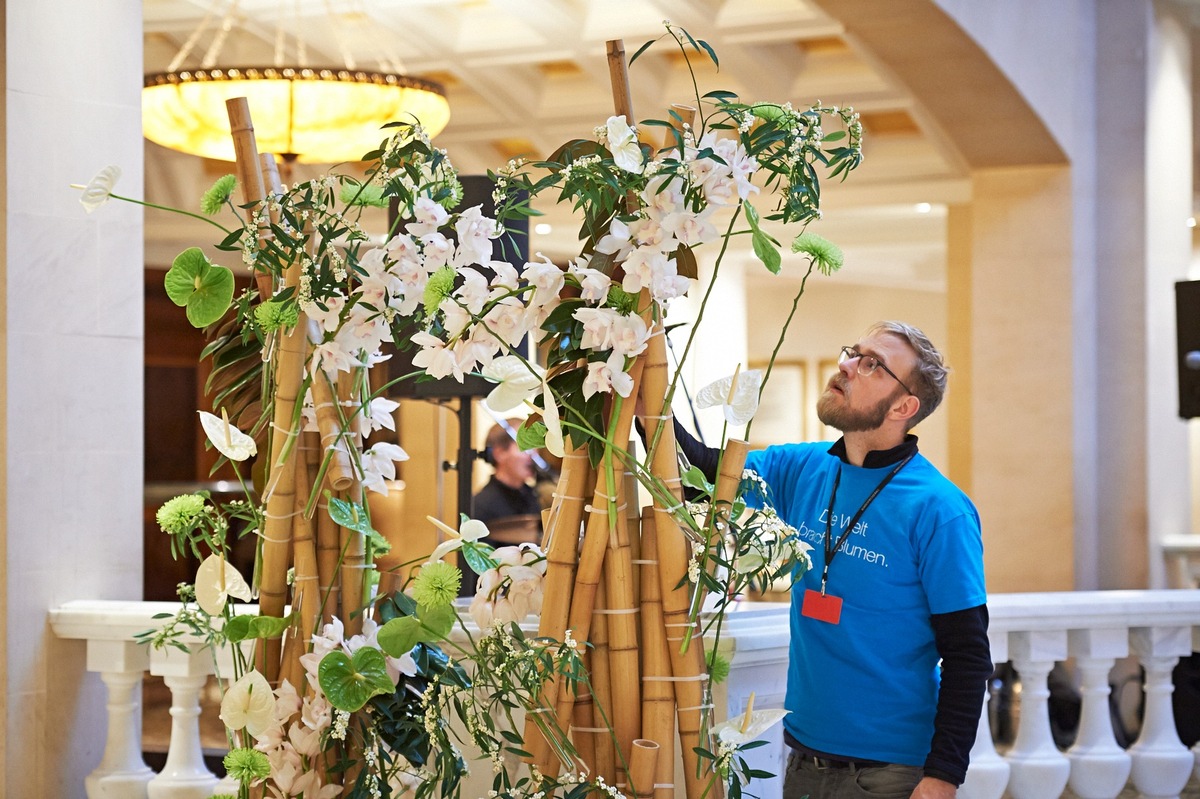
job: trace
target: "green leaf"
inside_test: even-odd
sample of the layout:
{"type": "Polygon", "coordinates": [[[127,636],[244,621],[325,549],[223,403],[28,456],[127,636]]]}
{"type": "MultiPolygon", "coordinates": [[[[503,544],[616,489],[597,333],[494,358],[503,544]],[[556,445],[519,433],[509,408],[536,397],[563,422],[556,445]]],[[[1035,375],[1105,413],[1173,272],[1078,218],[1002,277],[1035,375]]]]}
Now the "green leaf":
{"type": "Polygon", "coordinates": [[[433,607],[418,606],[418,616],[424,628],[421,642],[428,643],[434,643],[444,638],[449,634],[458,618],[453,605],[441,605],[433,607]]]}
{"type": "Polygon", "coordinates": [[[330,518],[340,526],[364,535],[371,544],[375,554],[386,554],[391,548],[390,542],[371,526],[366,512],[362,505],[330,496],[328,501],[330,518]]]}
{"type": "Polygon", "coordinates": [[[706,479],[703,472],[697,466],[692,466],[681,475],[681,481],[684,486],[711,494],[713,487],[706,479]]]}
{"type": "Polygon", "coordinates": [[[771,237],[759,230],[754,230],[752,237],[752,245],[755,254],[773,274],[778,274],[781,270],[781,256],[778,249],[772,242],[771,237]]]}
{"type": "Polygon", "coordinates": [[[823,142],[831,142],[840,140],[846,136],[846,132],[838,130],[825,135],[822,139],[823,142]]]}
{"type": "Polygon", "coordinates": [[[461,548],[463,556],[467,563],[476,573],[481,575],[486,571],[497,567],[498,563],[491,555],[494,550],[489,545],[471,541],[464,541],[461,548]]]}
{"type": "Polygon", "coordinates": [[[421,621],[415,616],[403,616],[392,619],[382,626],[378,631],[377,640],[381,649],[391,657],[399,657],[408,652],[420,641],[421,634],[421,621]]]}
{"type": "Polygon", "coordinates": [[[318,668],[318,677],[320,686],[333,706],[347,712],[355,712],[363,707],[372,696],[395,692],[395,687],[387,673],[385,655],[379,650],[364,646],[356,651],[352,657],[340,651],[331,652],[323,658],[318,668]]]}
{"type": "Polygon", "coordinates": [[[266,616],[238,615],[229,620],[224,627],[225,634],[230,642],[235,643],[250,639],[266,639],[279,637],[290,625],[291,619],[287,617],[282,618],[266,616]]]}
{"type": "Polygon", "coordinates": [[[188,320],[194,327],[203,328],[219,320],[231,305],[234,292],[234,274],[227,268],[212,264],[200,249],[194,247],[186,250],[174,259],[172,266],[164,278],[164,285],[167,295],[176,305],[185,306],[188,320]]]}
{"type": "Polygon", "coordinates": [[[631,66],[638,57],[657,40],[652,39],[646,42],[639,47],[628,60],[628,65],[631,66]]]}
{"type": "Polygon", "coordinates": [[[518,428],[516,439],[519,448],[523,451],[544,447],[547,428],[545,424],[539,421],[531,423],[527,420],[518,428]]]}

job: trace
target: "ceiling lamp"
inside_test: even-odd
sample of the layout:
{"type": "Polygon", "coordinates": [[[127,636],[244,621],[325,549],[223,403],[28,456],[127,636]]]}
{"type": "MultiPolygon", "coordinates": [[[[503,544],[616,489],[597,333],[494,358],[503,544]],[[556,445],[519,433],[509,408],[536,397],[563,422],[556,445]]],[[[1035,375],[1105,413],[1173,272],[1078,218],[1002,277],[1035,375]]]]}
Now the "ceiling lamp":
{"type": "MultiPolygon", "coordinates": [[[[248,97],[259,152],[272,152],[286,159],[309,163],[336,163],[361,160],[364,154],[377,148],[387,135],[380,128],[391,121],[419,121],[431,138],[441,132],[449,121],[449,106],[440,84],[391,71],[371,72],[351,68],[324,68],[301,66],[243,67],[213,67],[224,39],[221,35],[205,56],[203,68],[188,70],[178,68],[194,46],[200,32],[199,28],[172,62],[167,72],[146,76],[142,96],[143,131],[146,138],[168,148],[208,158],[234,161],[225,103],[229,97],[248,97]]],[[[235,3],[222,26],[228,32],[235,3]]]]}

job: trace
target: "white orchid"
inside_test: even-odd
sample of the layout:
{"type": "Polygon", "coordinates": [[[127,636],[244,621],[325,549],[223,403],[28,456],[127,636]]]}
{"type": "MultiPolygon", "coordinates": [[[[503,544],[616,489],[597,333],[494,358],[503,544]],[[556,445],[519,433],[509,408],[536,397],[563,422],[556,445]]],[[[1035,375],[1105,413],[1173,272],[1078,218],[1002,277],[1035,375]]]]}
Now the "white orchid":
{"type": "Polygon", "coordinates": [[[203,611],[212,616],[218,615],[222,612],[229,597],[235,597],[248,602],[252,597],[251,589],[237,569],[220,555],[211,554],[198,567],[195,580],[195,590],[197,602],[203,611]]]}
{"type": "Polygon", "coordinates": [[[270,685],[262,673],[256,670],[251,670],[229,688],[222,699],[220,717],[231,730],[245,729],[256,739],[274,725],[275,718],[275,698],[270,685]]]}
{"type": "Polygon", "coordinates": [[[105,167],[96,174],[87,185],[72,184],[72,188],[77,188],[82,190],[80,201],[89,214],[109,199],[116,182],[121,177],[121,169],[115,165],[110,165],[105,167]]]}
{"type": "Polygon", "coordinates": [[[409,456],[400,446],[385,442],[379,442],[362,452],[361,463],[363,473],[361,482],[364,488],[371,490],[384,495],[388,494],[388,482],[394,480],[396,476],[395,463],[408,460],[409,456]]]}
{"type": "Polygon", "coordinates": [[[588,367],[588,372],[584,379],[582,386],[582,392],[585,399],[589,398],[596,393],[614,391],[624,398],[628,398],[632,392],[634,385],[633,379],[625,370],[625,356],[615,350],[606,361],[589,362],[588,367]]]}
{"type": "Polygon", "coordinates": [[[504,413],[520,406],[534,395],[542,383],[542,378],[521,357],[514,355],[507,355],[495,359],[482,370],[483,377],[498,384],[488,395],[486,401],[489,408],[498,413],[504,413]]]}
{"type": "Polygon", "coordinates": [[[229,423],[227,413],[222,408],[222,414],[219,418],[214,414],[203,411],[198,411],[202,426],[208,439],[219,452],[230,460],[240,462],[254,456],[257,451],[256,443],[252,437],[244,433],[229,423]]]}
{"type": "Polygon", "coordinates": [[[465,541],[475,542],[489,535],[489,531],[485,523],[471,518],[463,522],[458,531],[432,516],[426,516],[428,520],[449,537],[449,538],[438,545],[430,556],[429,562],[439,561],[451,552],[460,549],[465,541]]]}
{"type": "Polygon", "coordinates": [[[728,423],[736,425],[744,424],[754,417],[758,407],[758,398],[763,374],[761,370],[749,370],[742,372],[740,368],[733,375],[719,379],[701,389],[696,396],[696,406],[701,409],[710,407],[721,406],[728,423]]]}

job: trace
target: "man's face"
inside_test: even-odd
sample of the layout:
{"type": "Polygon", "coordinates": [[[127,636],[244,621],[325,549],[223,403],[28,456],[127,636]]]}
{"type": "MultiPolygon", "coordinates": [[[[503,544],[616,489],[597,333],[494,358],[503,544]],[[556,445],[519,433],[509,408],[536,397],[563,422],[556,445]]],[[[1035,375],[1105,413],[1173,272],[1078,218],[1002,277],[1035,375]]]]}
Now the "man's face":
{"type": "Polygon", "coordinates": [[[532,453],[523,451],[513,442],[509,442],[506,446],[502,446],[493,450],[493,456],[496,464],[495,468],[498,475],[511,481],[526,481],[532,478],[534,473],[532,453]]]}
{"type": "MultiPolygon", "coordinates": [[[[817,403],[818,418],[825,424],[846,433],[876,430],[883,424],[894,403],[906,396],[908,392],[881,367],[868,375],[858,374],[860,360],[856,358],[841,363],[837,374],[833,375],[817,403]]],[[[915,366],[916,356],[904,340],[884,332],[876,332],[858,342],[853,348],[862,354],[875,357],[907,382],[915,366]]]]}

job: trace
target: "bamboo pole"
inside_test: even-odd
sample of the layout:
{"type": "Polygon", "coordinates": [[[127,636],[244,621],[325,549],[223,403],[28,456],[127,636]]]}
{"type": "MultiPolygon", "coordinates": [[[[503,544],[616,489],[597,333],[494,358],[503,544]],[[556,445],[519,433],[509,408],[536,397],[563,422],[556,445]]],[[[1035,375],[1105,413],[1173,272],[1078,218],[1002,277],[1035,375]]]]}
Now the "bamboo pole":
{"type": "MultiPolygon", "coordinates": [[[[226,104],[234,148],[238,180],[240,185],[243,205],[262,202],[266,195],[255,135],[247,98],[240,97],[227,99],[226,104]]],[[[261,300],[269,299],[272,295],[272,275],[256,268],[255,277],[261,300]]],[[[248,223],[253,223],[257,206],[252,206],[245,211],[248,223]]],[[[258,234],[260,242],[270,236],[270,231],[260,224],[258,234]]]]}
{"type": "MultiPolygon", "coordinates": [[[[306,498],[299,489],[295,496],[293,559],[295,566],[292,603],[296,618],[289,632],[289,637],[285,643],[281,669],[281,674],[303,695],[307,687],[299,657],[306,653],[320,614],[320,601],[315,536],[312,521],[303,515],[306,498]]],[[[298,459],[297,468],[297,486],[310,486],[309,468],[306,460],[298,459]]]]}
{"type": "MultiPolygon", "coordinates": [[[[588,685],[580,685],[575,692],[575,700],[573,705],[570,737],[580,762],[591,769],[596,762],[596,719],[594,711],[594,698],[588,685]]],[[[583,656],[584,669],[588,675],[593,674],[593,650],[588,650],[583,656]]]]}
{"type": "MultiPolygon", "coordinates": [[[[281,617],[287,600],[286,573],[288,568],[295,497],[295,454],[290,449],[298,430],[293,430],[293,417],[303,376],[304,361],[307,350],[304,313],[300,311],[298,323],[282,336],[277,356],[274,391],[274,411],[268,472],[264,494],[266,510],[263,532],[259,593],[261,615],[281,617]]],[[[226,103],[238,159],[238,169],[247,183],[253,183],[256,174],[261,188],[260,166],[254,146],[253,127],[245,98],[232,98],[226,103]]],[[[273,685],[278,679],[281,649],[281,639],[261,639],[256,648],[255,665],[273,685]]],[[[290,287],[299,285],[300,259],[294,259],[285,270],[284,285],[290,287]]]]}
{"type": "Polygon", "coordinates": [[[730,520],[731,505],[736,498],[737,490],[740,484],[749,447],[748,442],[738,439],[729,439],[726,444],[714,490],[714,499],[711,510],[712,523],[711,528],[715,534],[711,546],[716,547],[721,545],[730,520]]]}
{"type": "Polygon", "coordinates": [[[655,778],[657,763],[660,756],[660,747],[657,742],[643,739],[633,741],[629,772],[631,780],[629,792],[638,799],[649,799],[655,795],[655,778]]]}
{"type": "Polygon", "coordinates": [[[356,476],[346,440],[348,432],[343,430],[338,411],[337,401],[328,376],[323,370],[316,369],[312,377],[311,388],[317,423],[319,430],[322,458],[330,460],[326,473],[326,479],[333,491],[348,491],[355,481],[356,476]]]}
{"type": "MultiPolygon", "coordinates": [[[[366,558],[365,537],[359,532],[343,527],[339,529],[343,556],[340,570],[340,578],[342,593],[342,618],[347,638],[361,633],[363,620],[362,613],[365,570],[370,568],[366,558]]],[[[342,495],[345,500],[360,504],[363,504],[362,486],[357,484],[342,495]]]]}
{"type": "Polygon", "coordinates": [[[625,475],[623,470],[616,483],[617,493],[616,536],[610,543],[604,562],[604,582],[608,611],[607,624],[610,677],[612,684],[612,709],[609,718],[621,755],[618,762],[628,766],[633,741],[641,736],[641,716],[638,620],[634,591],[633,567],[627,516],[628,503],[625,475]]]}
{"type": "MultiPolygon", "coordinates": [[[[338,580],[338,564],[340,557],[340,530],[329,514],[328,502],[323,497],[324,484],[313,487],[321,497],[315,507],[317,566],[322,624],[329,623],[335,615],[341,617],[340,604],[340,584],[338,580]]],[[[305,432],[306,451],[312,459],[310,468],[314,474],[321,461],[319,435],[315,432],[305,432]]]]}
{"type": "MultiPolygon", "coordinates": [[[[662,614],[661,593],[657,568],[657,550],[654,515],[651,508],[646,508],[642,523],[642,560],[640,564],[642,644],[642,675],[643,737],[659,745],[653,792],[655,799],[674,799],[674,773],[675,693],[670,681],[671,667],[662,614]]],[[[643,785],[635,778],[633,784],[640,794],[643,785]]]]}
{"type": "Polygon", "coordinates": [[[605,586],[602,581],[597,587],[591,634],[591,691],[595,708],[593,733],[595,760],[587,764],[610,785],[616,785],[618,753],[612,729],[614,695],[609,645],[609,618],[605,613],[607,602],[605,586]]]}
{"type": "MultiPolygon", "coordinates": [[[[547,561],[539,636],[556,641],[564,641],[569,615],[571,594],[577,566],[580,532],[586,499],[593,489],[594,476],[585,447],[573,448],[565,454],[556,491],[544,529],[544,549],[547,561]]],[[[539,731],[531,717],[526,723],[524,741],[533,761],[542,773],[549,775],[556,773],[558,761],[545,738],[539,731]]],[[[560,688],[561,677],[554,676],[545,683],[539,702],[541,708],[555,709],[560,688]]],[[[552,717],[547,723],[555,727],[552,717]]],[[[567,725],[559,725],[564,731],[567,725]]]]}

